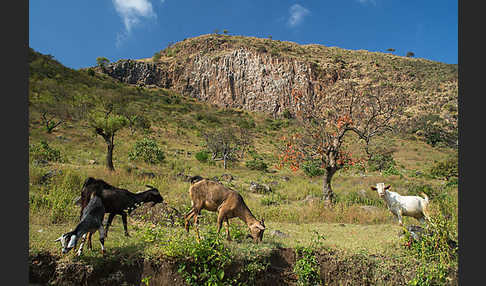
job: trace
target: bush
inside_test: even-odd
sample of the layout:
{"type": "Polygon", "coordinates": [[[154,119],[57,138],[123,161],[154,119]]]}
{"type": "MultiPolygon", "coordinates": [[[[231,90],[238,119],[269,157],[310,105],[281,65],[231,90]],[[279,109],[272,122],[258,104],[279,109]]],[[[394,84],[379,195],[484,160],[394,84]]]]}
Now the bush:
{"type": "Polygon", "coordinates": [[[321,168],[320,162],[317,160],[309,160],[311,161],[304,162],[302,165],[302,169],[307,176],[310,177],[320,176],[324,174],[324,170],[325,169],[321,168]]]}
{"type": "Polygon", "coordinates": [[[49,219],[51,223],[61,223],[76,220],[79,216],[79,209],[73,202],[79,194],[79,190],[83,183],[80,175],[67,170],[64,176],[56,178],[56,183],[46,187],[42,187],[38,192],[34,192],[30,195],[29,202],[29,206],[31,210],[36,211],[47,210],[49,219]]]}
{"type": "Polygon", "coordinates": [[[253,150],[249,150],[248,152],[253,159],[254,160],[246,161],[245,163],[246,167],[252,170],[266,171],[268,167],[268,165],[264,162],[262,157],[255,151],[253,150]]]}
{"type": "Polygon", "coordinates": [[[420,196],[420,193],[424,193],[432,200],[441,195],[441,191],[437,189],[433,187],[433,186],[429,184],[412,183],[407,186],[408,190],[408,195],[413,195],[420,196]]]}
{"type": "Polygon", "coordinates": [[[433,165],[430,170],[430,174],[434,177],[439,179],[444,178],[448,180],[453,177],[458,177],[458,161],[457,156],[451,156],[445,160],[441,162],[439,162],[433,165]]]}
{"type": "Polygon", "coordinates": [[[440,118],[440,116],[433,114],[423,116],[414,122],[412,127],[411,132],[415,133],[425,139],[426,143],[434,147],[438,145],[443,145],[451,147],[456,147],[458,136],[457,130],[451,129],[447,124],[444,119],[440,118]]]}
{"type": "Polygon", "coordinates": [[[394,171],[389,168],[393,168],[396,164],[391,151],[380,150],[371,156],[368,161],[368,164],[370,171],[382,171],[387,170],[394,171]]]}
{"type": "Polygon", "coordinates": [[[165,159],[165,155],[154,140],[146,138],[136,142],[134,146],[132,151],[128,154],[130,160],[141,160],[147,163],[154,164],[161,162],[165,159]]]}
{"type": "Polygon", "coordinates": [[[252,170],[266,171],[268,167],[268,165],[260,158],[249,161],[246,161],[245,166],[246,164],[246,167],[252,170]]]}
{"type": "Polygon", "coordinates": [[[195,154],[195,158],[200,162],[202,163],[206,163],[208,161],[209,157],[209,153],[206,151],[201,151],[195,154]]]}
{"type": "Polygon", "coordinates": [[[305,247],[300,247],[296,249],[297,255],[300,259],[297,259],[294,267],[294,271],[298,277],[297,284],[300,285],[321,285],[321,281],[319,272],[319,264],[316,257],[313,253],[311,248],[305,247]]]}
{"type": "Polygon", "coordinates": [[[292,117],[292,116],[291,112],[287,109],[286,109],[282,112],[282,116],[287,119],[291,119],[292,117]]]}
{"type": "Polygon", "coordinates": [[[413,240],[408,232],[405,234],[405,247],[418,259],[422,262],[420,267],[417,272],[415,277],[409,282],[409,285],[446,285],[450,284],[449,279],[453,279],[454,269],[457,269],[458,260],[457,251],[457,244],[455,247],[452,242],[456,237],[453,224],[447,219],[440,215],[436,217],[431,217],[431,222],[427,224],[426,231],[427,235],[422,235],[422,238],[418,241],[413,240]]]}
{"type": "Polygon", "coordinates": [[[231,278],[226,274],[224,269],[231,261],[231,252],[224,244],[221,237],[213,230],[206,234],[206,238],[202,239],[200,243],[194,243],[191,247],[187,248],[187,256],[191,257],[190,261],[179,263],[178,273],[181,273],[185,280],[190,285],[232,285],[231,278]]]}
{"type": "Polygon", "coordinates": [[[49,161],[55,161],[59,162],[62,161],[61,155],[59,150],[50,147],[46,141],[42,141],[37,144],[31,145],[30,144],[29,153],[30,157],[32,161],[37,161],[37,162],[42,160],[49,161]]]}

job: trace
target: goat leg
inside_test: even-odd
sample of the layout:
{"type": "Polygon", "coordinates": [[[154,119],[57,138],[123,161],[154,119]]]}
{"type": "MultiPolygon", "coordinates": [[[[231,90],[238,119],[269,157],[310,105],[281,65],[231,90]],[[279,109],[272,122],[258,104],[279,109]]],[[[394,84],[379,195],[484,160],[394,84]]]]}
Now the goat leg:
{"type": "Polygon", "coordinates": [[[105,226],[104,237],[107,238],[108,230],[116,214],[112,213],[110,213],[110,214],[107,221],[105,226]]]}
{"type": "Polygon", "coordinates": [[[92,250],[92,246],[91,239],[92,233],[90,232],[88,232],[87,235],[88,249],[92,250]]]}
{"type": "Polygon", "coordinates": [[[194,225],[196,233],[196,238],[198,242],[200,242],[200,238],[197,222],[198,217],[198,213],[196,212],[195,211],[193,215],[194,217],[194,225]]]}
{"type": "Polygon", "coordinates": [[[81,240],[80,246],[77,253],[77,256],[80,256],[82,253],[83,247],[86,240],[87,233],[86,233],[82,235],[82,242],[81,240]]]}
{"type": "Polygon", "coordinates": [[[99,232],[99,236],[100,236],[99,238],[101,246],[101,252],[103,256],[105,253],[104,241],[105,237],[105,231],[102,225],[101,225],[98,230],[99,232]]]}
{"type": "Polygon", "coordinates": [[[130,236],[127,229],[127,214],[122,214],[122,220],[124,228],[125,234],[125,236],[130,237],[130,236]]]}
{"type": "Polygon", "coordinates": [[[229,227],[229,222],[228,218],[225,218],[226,226],[227,236],[227,240],[230,241],[232,240],[230,236],[229,227]]]}
{"type": "Polygon", "coordinates": [[[194,215],[194,209],[190,209],[192,210],[184,216],[185,218],[185,229],[188,233],[189,232],[189,228],[190,220],[194,215]]]}

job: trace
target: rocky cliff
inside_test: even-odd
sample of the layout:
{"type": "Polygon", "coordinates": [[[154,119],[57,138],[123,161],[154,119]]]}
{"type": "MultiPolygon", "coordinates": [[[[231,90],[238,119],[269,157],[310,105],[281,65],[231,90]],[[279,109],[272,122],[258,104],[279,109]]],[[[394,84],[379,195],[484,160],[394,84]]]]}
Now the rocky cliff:
{"type": "Polygon", "coordinates": [[[401,57],[390,54],[360,50],[348,50],[320,45],[299,45],[295,43],[248,37],[221,35],[205,35],[185,40],[160,51],[158,59],[122,60],[109,64],[105,71],[109,75],[123,82],[145,86],[149,85],[172,89],[182,94],[225,107],[230,107],[276,114],[288,110],[293,113],[298,107],[291,97],[296,92],[302,94],[306,101],[312,101],[317,95],[329,91],[338,86],[340,82],[351,81],[356,82],[358,86],[373,85],[393,85],[396,90],[409,95],[413,104],[407,112],[406,116],[413,117],[435,114],[439,115],[444,124],[453,129],[457,127],[457,108],[458,82],[457,65],[450,65],[421,59],[401,57]]]}

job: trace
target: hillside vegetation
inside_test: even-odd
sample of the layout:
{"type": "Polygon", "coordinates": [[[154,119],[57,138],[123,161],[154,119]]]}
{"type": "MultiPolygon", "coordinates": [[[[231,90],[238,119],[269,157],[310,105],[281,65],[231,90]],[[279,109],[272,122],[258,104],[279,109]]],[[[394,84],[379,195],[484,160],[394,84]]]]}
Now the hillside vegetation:
{"type": "Polygon", "coordinates": [[[183,95],[193,97],[221,106],[234,107],[280,115],[287,110],[295,114],[298,105],[292,97],[295,92],[302,93],[306,102],[314,102],[316,98],[339,90],[343,82],[355,82],[361,90],[368,86],[389,88],[395,96],[406,96],[411,103],[403,114],[399,115],[401,120],[407,122],[407,131],[421,137],[426,137],[429,142],[436,143],[442,142],[451,146],[457,146],[458,94],[458,65],[445,64],[424,59],[398,56],[389,53],[371,52],[364,50],[349,50],[317,44],[301,45],[291,42],[251,37],[209,34],[187,39],[173,44],[158,52],[151,58],[136,60],[122,60],[108,65],[104,72],[124,82],[141,85],[154,85],[175,90],[183,95]],[[139,66],[136,62],[142,62],[150,65],[139,66]]]}
{"type": "MultiPolygon", "coordinates": [[[[31,279],[62,285],[77,285],[88,282],[92,285],[154,284],[167,285],[169,277],[177,285],[274,285],[275,281],[287,285],[377,285],[457,285],[457,254],[445,246],[448,238],[457,241],[457,149],[441,139],[432,140],[426,135],[442,129],[423,129],[432,126],[426,120],[416,123],[422,134],[410,129],[376,138],[373,143],[377,150],[385,150],[368,162],[339,170],[332,182],[336,197],[333,206],[327,206],[319,199],[322,193],[322,178],[317,165],[293,171],[286,167],[277,169],[283,137],[302,127],[298,120],[283,113],[276,116],[235,108],[224,108],[183,95],[176,91],[155,86],[144,87],[122,83],[94,69],[74,70],[65,67],[50,56],[29,50],[29,248],[31,279]],[[52,241],[75,226],[79,217],[79,208],[74,203],[87,176],[100,178],[115,186],[135,192],[145,190],[145,185],[157,186],[167,205],[142,206],[131,214],[128,227],[132,237],[124,237],[121,219],[115,218],[105,245],[109,253],[103,258],[99,252],[98,235],[94,235],[93,251],[86,250],[80,259],[71,254],[60,256],[60,246],[52,241]],[[191,208],[186,177],[195,174],[218,180],[241,194],[254,215],[265,220],[266,230],[261,244],[255,245],[245,238],[249,229],[237,218],[230,220],[233,241],[228,242],[215,233],[216,214],[203,211],[199,220],[202,243],[196,244],[194,231],[185,234],[182,216],[191,208]],[[378,195],[369,188],[379,182],[391,184],[393,190],[403,195],[424,192],[431,198],[430,212],[435,223],[434,237],[410,244],[408,234],[399,235],[403,231],[378,195]],[[214,161],[204,135],[221,130],[237,130],[251,137],[245,153],[240,149],[224,170],[223,161],[214,161]],[[95,130],[100,116],[107,118],[115,113],[123,119],[116,124],[101,126],[114,134],[113,172],[106,168],[107,144],[95,130]],[[269,187],[255,190],[251,187],[253,182],[269,187]]],[[[315,45],[299,46],[292,43],[250,38],[218,36],[202,36],[175,44],[163,52],[160,61],[180,61],[196,52],[210,52],[215,40],[222,49],[239,45],[249,48],[298,58],[306,57],[324,67],[322,53],[338,53],[347,64],[360,60],[363,73],[371,67],[363,61],[376,61],[385,74],[399,77],[408,73],[421,78],[417,93],[424,97],[428,90],[446,88],[452,113],[457,112],[457,85],[457,67],[416,59],[404,59],[396,56],[362,51],[349,51],[315,45]],[[442,74],[438,85],[437,74],[442,74]]],[[[345,144],[357,156],[364,156],[362,144],[350,135],[345,144]]],[[[404,225],[419,224],[416,220],[405,216],[404,225]]],[[[441,110],[431,109],[426,112],[431,116],[440,116],[441,110]]]]}

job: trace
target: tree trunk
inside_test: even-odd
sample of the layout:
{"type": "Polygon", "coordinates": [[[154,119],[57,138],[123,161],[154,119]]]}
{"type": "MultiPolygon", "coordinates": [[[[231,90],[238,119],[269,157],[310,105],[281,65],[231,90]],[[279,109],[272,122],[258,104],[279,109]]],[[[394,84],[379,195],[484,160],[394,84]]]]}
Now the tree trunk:
{"type": "Polygon", "coordinates": [[[112,159],[113,155],[114,144],[111,142],[107,142],[107,153],[106,160],[107,166],[110,171],[114,171],[115,170],[114,168],[112,159]]]}
{"type": "Polygon", "coordinates": [[[334,198],[334,194],[331,185],[331,181],[333,176],[337,170],[338,169],[330,167],[325,169],[323,181],[323,198],[325,202],[329,205],[333,202],[334,198]]]}

